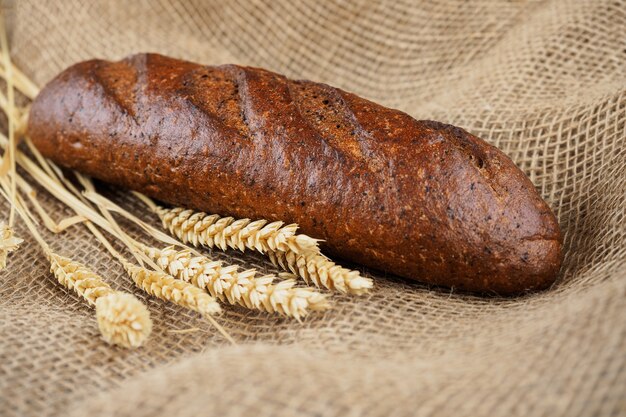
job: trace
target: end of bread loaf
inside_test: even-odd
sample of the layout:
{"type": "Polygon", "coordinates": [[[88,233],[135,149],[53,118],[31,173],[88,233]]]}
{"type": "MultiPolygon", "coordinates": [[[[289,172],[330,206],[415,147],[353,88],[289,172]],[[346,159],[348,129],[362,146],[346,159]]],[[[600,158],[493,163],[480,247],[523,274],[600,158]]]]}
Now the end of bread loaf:
{"type": "Polygon", "coordinates": [[[450,277],[455,277],[453,286],[464,290],[501,295],[513,295],[547,288],[556,281],[562,260],[562,238],[557,219],[546,202],[541,197],[528,177],[499,149],[457,127],[436,122],[426,121],[425,125],[436,130],[442,136],[447,159],[442,164],[447,166],[449,172],[463,172],[447,179],[446,189],[442,190],[449,245],[447,250],[457,261],[448,264],[441,279],[450,287],[450,277]]]}

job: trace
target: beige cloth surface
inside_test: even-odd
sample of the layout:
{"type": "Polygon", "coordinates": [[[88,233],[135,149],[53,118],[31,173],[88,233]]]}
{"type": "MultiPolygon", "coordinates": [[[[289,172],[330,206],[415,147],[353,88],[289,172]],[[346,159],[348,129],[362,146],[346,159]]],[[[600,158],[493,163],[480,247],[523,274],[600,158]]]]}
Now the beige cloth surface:
{"type": "MultiPolygon", "coordinates": [[[[156,327],[146,347],[132,351],[111,347],[100,339],[92,309],[52,280],[43,256],[31,238],[9,261],[9,268],[0,275],[0,414],[4,416],[87,415],[91,416],[300,415],[567,416],[626,415],[626,4],[625,0],[477,1],[289,1],[142,1],[6,1],[12,59],[40,85],[72,63],[94,57],[119,58],[134,52],[153,51],[208,64],[237,63],[265,67],[293,77],[324,81],[416,116],[456,124],[500,147],[526,172],[557,214],[565,237],[565,261],[558,283],[550,290],[520,298],[502,299],[474,297],[435,289],[365,270],[376,279],[375,291],[363,298],[334,296],[334,310],[307,318],[303,324],[229,306],[218,320],[239,343],[232,347],[200,316],[144,295],[134,287],[121,268],[80,225],[58,236],[46,235],[54,250],[90,265],[118,287],[133,292],[147,301],[156,327]]],[[[214,256],[239,264],[274,271],[262,257],[214,252],[214,256]]],[[[154,219],[122,191],[111,191],[117,200],[146,219],[154,219]]],[[[45,194],[43,201],[56,220],[71,213],[45,194]]],[[[28,237],[20,223],[17,234],[28,237]]]]}

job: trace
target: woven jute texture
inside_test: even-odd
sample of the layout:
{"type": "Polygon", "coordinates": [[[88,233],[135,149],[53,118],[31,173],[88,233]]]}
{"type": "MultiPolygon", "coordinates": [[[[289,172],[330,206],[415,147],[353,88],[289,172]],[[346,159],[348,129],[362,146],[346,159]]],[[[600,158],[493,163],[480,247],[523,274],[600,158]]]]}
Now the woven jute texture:
{"type": "MultiPolygon", "coordinates": [[[[218,320],[239,344],[232,346],[201,317],[136,291],[120,267],[80,224],[59,235],[45,234],[54,250],[97,269],[116,287],[132,292],[147,302],[156,326],[147,346],[129,352],[101,341],[92,309],[55,283],[36,244],[28,238],[22,250],[10,257],[8,270],[0,274],[0,414],[7,416],[37,415],[183,416],[376,415],[561,416],[626,415],[626,1],[618,0],[487,1],[361,1],[349,2],[272,0],[258,1],[158,1],[33,0],[4,3],[12,56],[18,66],[40,86],[71,63],[94,57],[117,59],[134,52],[153,51],[208,64],[237,63],[264,67],[294,77],[326,82],[413,115],[459,125],[501,148],[526,172],[557,214],[565,237],[565,260],[558,283],[546,291],[516,299],[480,298],[434,288],[365,270],[377,283],[370,295],[360,298],[333,296],[334,310],[297,322],[228,306],[218,320]]],[[[215,252],[213,256],[248,267],[274,271],[262,256],[215,252]]],[[[141,217],[156,223],[151,215],[122,190],[107,189],[106,193],[141,217]]],[[[43,203],[56,220],[72,213],[42,192],[43,203]]],[[[18,222],[17,235],[27,238],[26,229],[18,222]]]]}

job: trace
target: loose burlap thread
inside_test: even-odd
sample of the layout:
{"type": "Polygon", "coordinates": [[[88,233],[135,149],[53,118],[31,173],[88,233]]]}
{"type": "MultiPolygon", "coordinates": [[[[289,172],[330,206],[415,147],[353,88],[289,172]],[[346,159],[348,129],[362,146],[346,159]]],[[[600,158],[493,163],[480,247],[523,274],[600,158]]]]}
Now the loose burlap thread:
{"type": "MultiPolygon", "coordinates": [[[[147,296],[136,290],[121,268],[79,224],[59,236],[45,235],[54,250],[97,269],[115,287],[132,292],[147,302],[156,326],[147,346],[131,351],[109,346],[100,339],[92,309],[52,280],[46,261],[31,238],[10,260],[0,288],[0,414],[10,416],[35,415],[187,416],[198,415],[464,415],[479,416],[542,415],[557,416],[626,415],[626,4],[623,0],[477,1],[355,1],[350,3],[273,1],[29,1],[6,2],[3,7],[9,28],[11,54],[17,65],[40,85],[72,63],[94,57],[117,59],[139,51],[153,51],[208,64],[237,63],[264,67],[294,77],[326,82],[404,111],[419,119],[433,119],[461,126],[501,148],[526,172],[557,214],[565,237],[565,259],[559,280],[550,290],[515,299],[481,298],[433,288],[367,270],[376,280],[374,292],[362,298],[334,296],[334,310],[312,316],[301,323],[229,306],[218,320],[239,344],[230,346],[211,325],[195,314],[147,296]]],[[[212,252],[213,257],[269,272],[275,271],[263,257],[232,252],[212,252]]],[[[115,200],[155,225],[154,218],[122,190],[108,190],[115,200]]],[[[43,202],[56,219],[71,214],[61,203],[42,193],[43,202]]],[[[17,234],[26,238],[26,229],[18,223],[17,234]]]]}

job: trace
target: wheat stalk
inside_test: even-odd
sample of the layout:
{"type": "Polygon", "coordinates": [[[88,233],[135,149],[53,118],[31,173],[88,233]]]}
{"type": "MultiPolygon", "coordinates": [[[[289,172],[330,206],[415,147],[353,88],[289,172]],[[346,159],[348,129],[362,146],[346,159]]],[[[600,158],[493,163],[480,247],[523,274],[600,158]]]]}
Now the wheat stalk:
{"type": "Polygon", "coordinates": [[[6,71],[6,76],[7,98],[3,107],[8,119],[8,137],[9,143],[7,147],[0,163],[0,176],[4,176],[9,173],[12,174],[10,180],[10,186],[7,190],[11,199],[11,205],[8,224],[10,228],[14,224],[16,189],[16,166],[15,155],[17,148],[15,109],[15,101],[13,83],[13,67],[11,61],[9,50],[7,33],[4,20],[4,16],[0,16],[0,41],[2,61],[6,71]]]}
{"type": "Polygon", "coordinates": [[[19,245],[23,242],[23,239],[18,238],[14,236],[13,230],[7,225],[3,222],[0,222],[0,270],[6,268],[8,254],[18,249],[19,245]]]}
{"type": "Polygon", "coordinates": [[[216,247],[222,250],[229,248],[238,249],[243,252],[247,249],[253,250],[263,253],[278,251],[300,254],[307,253],[319,253],[318,240],[303,234],[296,235],[297,225],[293,224],[285,225],[280,221],[270,223],[266,220],[237,219],[180,208],[167,208],[155,206],[154,210],[163,223],[163,227],[167,229],[185,243],[190,243],[196,246],[200,245],[211,248],[216,247]]]}
{"type": "Polygon", "coordinates": [[[16,170],[15,153],[17,148],[16,129],[17,122],[14,120],[16,115],[15,98],[14,94],[13,67],[9,53],[8,40],[4,19],[4,16],[0,16],[0,32],[1,60],[5,70],[5,77],[7,93],[6,99],[2,96],[3,99],[2,108],[5,112],[8,120],[8,146],[6,147],[0,163],[0,175],[4,176],[10,173],[10,186],[4,187],[11,205],[8,222],[8,226],[3,223],[0,224],[0,270],[6,268],[8,254],[18,249],[23,240],[14,236],[12,228],[14,224],[16,189],[16,170]]]}
{"type": "Polygon", "coordinates": [[[286,252],[269,252],[268,255],[273,264],[279,266],[300,276],[307,282],[312,281],[317,287],[323,287],[340,292],[355,295],[361,295],[367,293],[373,286],[373,281],[369,278],[363,277],[356,271],[341,267],[323,256],[316,254],[297,254],[286,252]]]}
{"type": "Polygon", "coordinates": [[[309,311],[321,311],[330,307],[326,297],[310,288],[295,288],[295,281],[290,279],[274,284],[276,276],[272,275],[258,276],[254,269],[239,271],[236,265],[223,266],[222,261],[215,261],[203,256],[195,256],[188,250],[177,250],[173,247],[158,249],[153,247],[143,246],[144,252],[162,268],[167,271],[173,276],[187,281],[200,288],[206,289],[210,294],[223,301],[249,308],[283,315],[299,319],[308,315],[309,311]]]}

